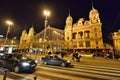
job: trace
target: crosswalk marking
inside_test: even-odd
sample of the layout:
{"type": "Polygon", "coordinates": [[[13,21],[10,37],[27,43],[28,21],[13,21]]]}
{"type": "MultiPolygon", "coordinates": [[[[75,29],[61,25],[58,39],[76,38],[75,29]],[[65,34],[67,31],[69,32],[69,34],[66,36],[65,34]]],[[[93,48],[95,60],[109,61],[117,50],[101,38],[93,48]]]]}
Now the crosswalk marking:
{"type": "Polygon", "coordinates": [[[80,67],[78,66],[83,67],[93,68],[106,69],[113,70],[120,71],[120,68],[110,67],[97,66],[84,65],[73,64],[75,65],[73,66],[80,67]]]}
{"type": "MultiPolygon", "coordinates": [[[[93,77],[94,74],[94,78],[96,75],[97,77],[99,76],[101,78],[101,77],[104,77],[105,79],[114,79],[115,77],[120,77],[119,74],[116,74],[116,73],[108,73],[103,71],[101,73],[100,71],[90,71],[90,70],[85,70],[85,69],[76,69],[76,68],[71,68],[71,69],[69,69],[67,68],[67,70],[64,69],[62,70],[62,68],[60,70],[60,72],[65,74],[66,73],[66,74],[70,74],[71,73],[71,74],[76,74],[76,75],[87,75],[93,77]]],[[[49,67],[40,67],[42,69],[47,71],[50,71],[50,70],[57,73],[58,70],[60,69],[57,69],[55,68],[53,69],[53,68],[49,68],[49,67]]],[[[117,78],[116,78],[117,79],[117,78]]],[[[119,78],[118,79],[119,79],[119,78]]]]}
{"type": "MultiPolygon", "coordinates": [[[[36,75],[37,76],[37,80],[94,80],[92,79],[97,80],[120,80],[120,70],[119,68],[105,67],[96,66],[84,65],[74,65],[73,68],[61,67],[57,66],[43,65],[38,65],[36,69],[36,72],[32,73],[27,73],[17,74],[13,72],[8,72],[7,75],[7,80],[35,80],[33,79],[36,75]]],[[[0,79],[4,78],[3,77],[3,71],[2,73],[0,69],[0,79]]]]}

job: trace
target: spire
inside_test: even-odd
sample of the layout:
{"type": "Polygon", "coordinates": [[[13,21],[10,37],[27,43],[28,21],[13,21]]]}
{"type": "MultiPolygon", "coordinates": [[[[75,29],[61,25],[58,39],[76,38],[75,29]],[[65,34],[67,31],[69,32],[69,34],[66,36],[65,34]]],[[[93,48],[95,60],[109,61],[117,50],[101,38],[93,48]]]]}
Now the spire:
{"type": "Polygon", "coordinates": [[[69,17],[70,15],[70,7],[69,9],[69,17]]]}
{"type": "Polygon", "coordinates": [[[94,8],[93,0],[91,0],[92,8],[93,10],[94,8]]]}

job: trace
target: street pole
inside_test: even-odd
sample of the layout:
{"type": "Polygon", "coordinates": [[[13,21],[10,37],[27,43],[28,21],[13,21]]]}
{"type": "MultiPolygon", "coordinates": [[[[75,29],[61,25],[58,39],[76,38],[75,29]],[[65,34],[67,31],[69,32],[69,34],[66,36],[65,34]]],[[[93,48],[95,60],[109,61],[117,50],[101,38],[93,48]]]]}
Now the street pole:
{"type": "Polygon", "coordinates": [[[47,18],[50,14],[50,12],[46,10],[44,12],[45,18],[44,31],[44,39],[43,37],[44,43],[44,47],[43,45],[44,49],[44,54],[46,51],[46,45],[45,47],[46,39],[46,29],[48,21],[47,18]]]}
{"type": "Polygon", "coordinates": [[[5,22],[8,24],[7,32],[6,35],[5,39],[4,44],[5,45],[8,38],[8,35],[10,31],[10,27],[13,23],[10,21],[5,22]]]}
{"type": "Polygon", "coordinates": [[[45,28],[44,33],[44,43],[46,39],[46,30],[48,19],[47,21],[47,16],[45,16],[45,19],[44,30],[45,28]]]}

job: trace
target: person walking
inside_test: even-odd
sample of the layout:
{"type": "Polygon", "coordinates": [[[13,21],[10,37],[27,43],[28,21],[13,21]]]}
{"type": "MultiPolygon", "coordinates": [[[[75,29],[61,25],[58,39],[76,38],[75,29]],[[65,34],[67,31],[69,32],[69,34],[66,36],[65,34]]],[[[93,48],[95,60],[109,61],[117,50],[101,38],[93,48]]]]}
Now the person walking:
{"type": "Polygon", "coordinates": [[[72,55],[72,61],[76,60],[75,59],[75,52],[73,52],[72,55]]]}
{"type": "Polygon", "coordinates": [[[75,56],[77,62],[81,62],[80,61],[81,56],[79,55],[78,51],[76,51],[75,56]]]}
{"type": "Polygon", "coordinates": [[[64,54],[65,56],[64,52],[61,52],[61,57],[64,58],[64,54]]]}

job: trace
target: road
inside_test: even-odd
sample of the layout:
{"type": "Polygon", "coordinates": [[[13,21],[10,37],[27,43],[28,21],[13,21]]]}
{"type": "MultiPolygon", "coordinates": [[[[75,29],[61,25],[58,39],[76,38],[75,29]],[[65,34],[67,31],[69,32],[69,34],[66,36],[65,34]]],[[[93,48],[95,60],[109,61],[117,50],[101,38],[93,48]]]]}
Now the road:
{"type": "MultiPolygon", "coordinates": [[[[75,65],[72,67],[65,67],[55,66],[45,65],[39,64],[37,67],[35,72],[33,73],[25,73],[17,74],[13,72],[7,72],[7,76],[6,80],[34,80],[34,77],[37,76],[37,80],[120,80],[120,68],[104,67],[99,66],[85,65],[75,65]]],[[[0,80],[3,80],[3,69],[1,70],[0,68],[0,80]]]]}

